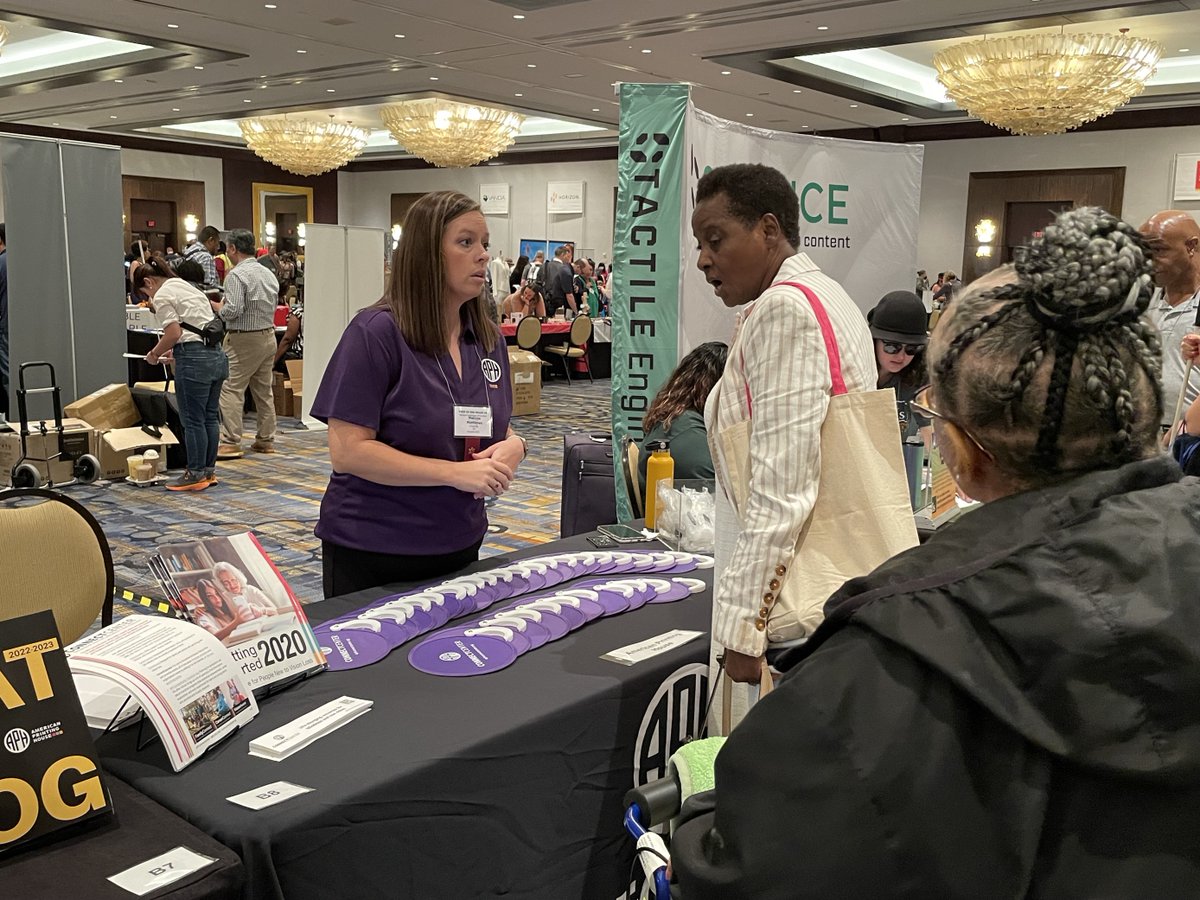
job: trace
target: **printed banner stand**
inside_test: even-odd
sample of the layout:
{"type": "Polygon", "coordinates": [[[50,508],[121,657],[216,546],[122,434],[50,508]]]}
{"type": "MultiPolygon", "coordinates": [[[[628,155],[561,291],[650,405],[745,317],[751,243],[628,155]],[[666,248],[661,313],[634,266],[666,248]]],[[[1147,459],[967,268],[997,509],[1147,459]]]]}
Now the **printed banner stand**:
{"type": "MultiPolygon", "coordinates": [[[[909,289],[915,275],[923,146],[853,141],[773,131],[724,120],[696,109],[690,102],[688,85],[621,84],[616,231],[614,235],[612,430],[617,447],[625,436],[642,437],[642,417],[681,357],[703,342],[731,340],[736,311],[725,308],[699,271],[690,222],[698,180],[710,169],[733,163],[758,163],[776,168],[790,180],[799,200],[799,252],[806,253],[821,270],[841,283],[865,314],[890,290],[909,289]]],[[[618,519],[632,518],[622,476],[616,478],[618,519]]]]}

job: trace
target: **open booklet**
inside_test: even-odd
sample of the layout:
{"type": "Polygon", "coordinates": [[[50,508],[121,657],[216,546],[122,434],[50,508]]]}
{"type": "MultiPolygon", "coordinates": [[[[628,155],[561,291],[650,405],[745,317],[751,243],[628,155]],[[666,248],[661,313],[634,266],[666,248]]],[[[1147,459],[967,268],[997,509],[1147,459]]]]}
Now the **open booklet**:
{"type": "Polygon", "coordinates": [[[158,732],[174,770],[178,772],[257,714],[258,709],[247,677],[239,669],[222,643],[191,623],[158,616],[131,615],[67,647],[68,662],[78,685],[81,678],[101,693],[103,684],[113,686],[112,702],[123,715],[121,696],[140,707],[158,732]]]}
{"type": "Polygon", "coordinates": [[[254,691],[324,668],[325,658],[310,628],[303,607],[251,532],[240,535],[159,546],[159,554],[151,558],[151,568],[178,615],[200,626],[223,643],[254,691]]]}

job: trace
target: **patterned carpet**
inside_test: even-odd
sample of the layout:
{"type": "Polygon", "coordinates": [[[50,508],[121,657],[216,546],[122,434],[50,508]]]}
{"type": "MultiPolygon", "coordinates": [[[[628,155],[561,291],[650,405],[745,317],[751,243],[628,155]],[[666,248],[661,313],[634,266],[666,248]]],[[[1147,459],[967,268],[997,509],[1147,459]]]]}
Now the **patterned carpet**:
{"type": "MultiPolygon", "coordinates": [[[[220,484],[201,493],[171,493],[160,487],[139,488],[122,482],[104,482],[65,489],[97,517],[110,543],[115,563],[117,587],[158,598],[161,593],[146,564],[156,545],[253,531],[303,603],[322,599],[320,545],[313,532],[329,473],[326,433],[306,431],[295,419],[281,418],[276,454],[265,455],[248,452],[245,459],[219,463],[220,484]]],[[[563,434],[574,431],[610,431],[610,382],[606,380],[565,382],[555,379],[543,385],[541,413],[514,419],[514,426],[529,442],[529,455],[512,487],[489,511],[492,528],[481,553],[486,557],[558,538],[563,434]]],[[[117,600],[118,614],[140,608],[117,600]]],[[[248,420],[247,433],[253,434],[252,420],[248,420]]]]}

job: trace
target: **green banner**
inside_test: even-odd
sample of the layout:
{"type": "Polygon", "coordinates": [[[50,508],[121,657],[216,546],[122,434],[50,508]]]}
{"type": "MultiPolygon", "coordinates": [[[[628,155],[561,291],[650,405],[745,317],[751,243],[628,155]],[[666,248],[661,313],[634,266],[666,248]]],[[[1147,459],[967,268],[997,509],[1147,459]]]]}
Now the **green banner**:
{"type": "Polygon", "coordinates": [[[616,481],[618,518],[623,521],[634,517],[625,488],[620,448],[623,437],[642,437],[642,419],[657,392],[677,364],[679,300],[682,250],[683,185],[686,159],[685,120],[689,95],[688,85],[664,84],[621,84],[620,89],[620,119],[616,227],[613,246],[612,429],[618,475],[616,481]]]}

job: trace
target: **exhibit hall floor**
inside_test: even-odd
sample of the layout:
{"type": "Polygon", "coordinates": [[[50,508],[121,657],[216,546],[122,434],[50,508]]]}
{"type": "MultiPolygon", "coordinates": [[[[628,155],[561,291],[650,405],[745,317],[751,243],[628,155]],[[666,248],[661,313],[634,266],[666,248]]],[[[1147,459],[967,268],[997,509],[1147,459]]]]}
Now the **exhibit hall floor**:
{"type": "MultiPolygon", "coordinates": [[[[114,559],[118,597],[114,611],[119,615],[139,609],[119,599],[121,588],[158,599],[162,593],[146,565],[157,545],[253,531],[303,603],[322,599],[320,548],[313,531],[330,471],[326,432],[303,430],[295,419],[281,418],[276,454],[247,453],[244,459],[219,463],[219,484],[201,493],[171,493],[161,487],[141,488],[116,481],[64,489],[96,515],[109,541],[114,559]]],[[[555,378],[543,385],[541,413],[513,419],[514,428],[529,440],[529,458],[523,463],[513,486],[488,512],[492,527],[480,553],[486,557],[558,538],[563,434],[580,431],[610,432],[610,380],[564,382],[555,378]]],[[[248,433],[253,434],[252,419],[247,419],[248,433]]]]}

